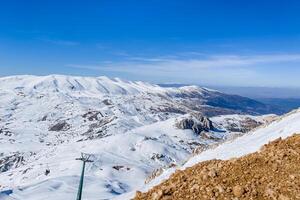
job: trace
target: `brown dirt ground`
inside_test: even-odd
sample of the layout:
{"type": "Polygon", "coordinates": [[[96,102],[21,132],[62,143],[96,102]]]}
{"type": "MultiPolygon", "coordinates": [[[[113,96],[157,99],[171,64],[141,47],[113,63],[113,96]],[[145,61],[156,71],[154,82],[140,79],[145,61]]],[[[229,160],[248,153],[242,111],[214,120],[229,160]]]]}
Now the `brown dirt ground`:
{"type": "Polygon", "coordinates": [[[186,200],[190,199],[205,200],[232,200],[247,199],[260,200],[264,199],[285,200],[300,200],[300,134],[296,134],[286,139],[278,139],[262,147],[260,151],[255,153],[244,156],[240,158],[222,161],[223,160],[213,160],[202,162],[194,166],[181,171],[177,170],[170,178],[146,193],[137,192],[134,200],[186,200]]]}

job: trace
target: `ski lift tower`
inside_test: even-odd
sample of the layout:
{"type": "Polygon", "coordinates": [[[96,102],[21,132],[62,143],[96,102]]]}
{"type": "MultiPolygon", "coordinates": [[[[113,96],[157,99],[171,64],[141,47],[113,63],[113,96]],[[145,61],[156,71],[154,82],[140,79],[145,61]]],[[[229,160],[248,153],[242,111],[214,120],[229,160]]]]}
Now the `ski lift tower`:
{"type": "Polygon", "coordinates": [[[92,162],[94,161],[90,160],[91,155],[87,154],[81,153],[81,157],[80,158],[76,158],[76,160],[81,160],[83,163],[82,171],[80,179],[78,191],[76,200],[81,200],[82,194],[83,184],[84,176],[85,168],[85,164],[88,162],[92,162]]]}

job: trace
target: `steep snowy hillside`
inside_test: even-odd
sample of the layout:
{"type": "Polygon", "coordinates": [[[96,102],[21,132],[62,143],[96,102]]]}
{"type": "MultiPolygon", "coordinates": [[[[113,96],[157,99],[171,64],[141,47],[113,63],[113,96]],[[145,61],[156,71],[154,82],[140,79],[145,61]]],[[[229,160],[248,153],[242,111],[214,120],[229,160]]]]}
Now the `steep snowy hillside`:
{"type": "Polygon", "coordinates": [[[212,118],[212,122],[200,115],[214,116],[218,114],[247,113],[255,114],[268,112],[268,107],[253,100],[241,97],[227,95],[211,90],[194,86],[178,88],[162,88],[156,85],[140,82],[133,82],[103,77],[94,78],[53,75],[44,77],[30,76],[19,76],[0,78],[0,191],[13,188],[13,194],[9,197],[17,199],[65,199],[72,199],[76,194],[81,166],[81,162],[74,160],[83,152],[93,154],[94,163],[87,165],[85,196],[92,199],[96,198],[109,199],[124,193],[134,190],[142,185],[147,177],[156,169],[165,168],[171,165],[179,165],[196,149],[205,149],[211,145],[217,144],[265,123],[264,117],[242,116],[237,115],[212,118]],[[50,170],[50,174],[45,174],[45,170],[50,170]],[[210,123],[208,128],[203,125],[210,123]],[[176,124],[184,125],[178,128],[176,124]],[[189,126],[192,119],[193,126],[189,126]],[[189,118],[191,113],[193,117],[189,118]]]}
{"type": "Polygon", "coordinates": [[[193,165],[195,163],[200,162],[205,160],[216,159],[229,159],[234,157],[238,157],[247,154],[252,153],[259,150],[263,145],[280,137],[285,138],[294,134],[300,132],[300,109],[291,112],[287,114],[276,120],[269,125],[265,127],[260,128],[241,137],[231,142],[228,142],[214,149],[209,150],[204,152],[198,156],[195,157],[186,163],[185,166],[186,167],[193,165]]]}
{"type": "Polygon", "coordinates": [[[299,163],[300,149],[300,134],[296,134],[285,139],[278,139],[263,146],[260,151],[237,158],[228,160],[219,160],[215,159],[199,163],[184,170],[178,170],[168,179],[145,193],[137,192],[134,200],[147,200],[151,199],[162,200],[168,199],[207,200],[215,199],[216,200],[232,199],[247,200],[274,199],[279,200],[300,199],[300,167],[299,163]]]}
{"type": "MultiPolygon", "coordinates": [[[[232,158],[236,158],[244,155],[258,151],[263,145],[268,143],[280,137],[285,138],[294,134],[300,132],[300,108],[279,118],[274,121],[270,124],[264,127],[259,128],[240,137],[211,149],[205,151],[193,157],[186,162],[180,169],[184,169],[195,165],[200,162],[215,159],[219,159],[224,160],[232,158]]],[[[141,191],[146,191],[150,188],[160,183],[164,180],[168,178],[171,174],[175,172],[176,168],[171,168],[165,171],[162,175],[158,177],[148,184],[141,188],[141,191]]],[[[131,198],[134,196],[134,192],[120,197],[120,199],[131,198]]]]}

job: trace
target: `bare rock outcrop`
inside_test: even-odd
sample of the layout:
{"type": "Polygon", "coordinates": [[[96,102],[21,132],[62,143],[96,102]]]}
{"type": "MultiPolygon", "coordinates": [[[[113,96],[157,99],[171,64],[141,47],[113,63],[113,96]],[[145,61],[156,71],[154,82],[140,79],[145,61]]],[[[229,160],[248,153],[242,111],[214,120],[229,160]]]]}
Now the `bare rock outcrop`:
{"type": "Polygon", "coordinates": [[[233,132],[237,132],[246,133],[262,125],[263,125],[263,123],[259,121],[253,119],[249,117],[247,117],[239,122],[239,124],[238,124],[235,122],[230,122],[230,119],[224,119],[227,120],[228,125],[226,126],[226,130],[233,132]]]}
{"type": "Polygon", "coordinates": [[[49,126],[49,131],[66,131],[70,129],[71,128],[70,124],[69,124],[65,121],[61,121],[55,124],[50,127],[49,126]]]}
{"type": "Polygon", "coordinates": [[[214,129],[214,127],[212,121],[207,117],[203,116],[199,114],[191,114],[190,116],[181,120],[176,122],[175,126],[180,129],[189,129],[193,130],[193,132],[199,135],[204,131],[207,132],[214,129]]]}
{"type": "Polygon", "coordinates": [[[10,155],[2,157],[2,159],[0,156],[0,172],[5,172],[11,169],[12,168],[16,168],[24,164],[24,159],[23,155],[19,154],[20,153],[16,153],[11,155],[10,155]]]}
{"type": "Polygon", "coordinates": [[[102,113],[99,111],[90,111],[82,115],[83,118],[86,118],[90,121],[95,121],[100,120],[100,118],[104,117],[102,113]]]}

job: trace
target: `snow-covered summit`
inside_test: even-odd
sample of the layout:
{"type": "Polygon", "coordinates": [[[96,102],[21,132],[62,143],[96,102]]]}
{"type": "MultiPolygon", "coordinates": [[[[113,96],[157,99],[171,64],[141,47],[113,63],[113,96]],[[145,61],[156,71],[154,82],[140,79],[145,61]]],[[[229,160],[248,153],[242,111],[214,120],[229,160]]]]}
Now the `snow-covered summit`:
{"type": "Polygon", "coordinates": [[[138,81],[139,82],[121,80],[120,78],[109,78],[104,76],[96,77],[84,77],[76,76],[56,75],[40,76],[22,75],[20,76],[12,76],[8,77],[0,78],[1,89],[14,90],[23,90],[27,92],[54,91],[66,93],[82,92],[98,94],[111,94],[115,95],[134,94],[152,92],[161,92],[161,88],[159,86],[151,84],[138,81]]]}

